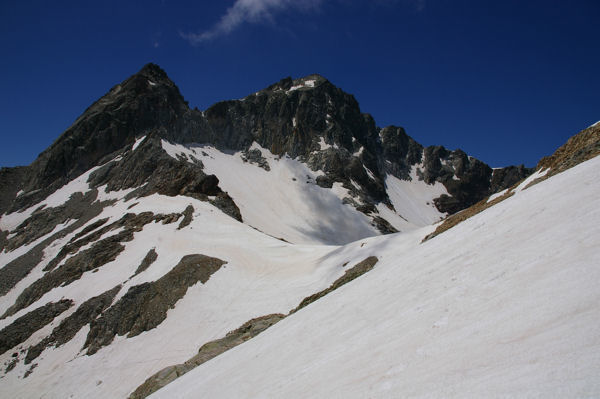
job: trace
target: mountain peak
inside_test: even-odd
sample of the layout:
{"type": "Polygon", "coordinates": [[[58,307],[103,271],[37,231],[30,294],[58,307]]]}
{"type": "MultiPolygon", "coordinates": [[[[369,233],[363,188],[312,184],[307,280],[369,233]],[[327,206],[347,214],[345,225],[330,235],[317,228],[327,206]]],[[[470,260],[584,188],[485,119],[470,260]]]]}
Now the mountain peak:
{"type": "Polygon", "coordinates": [[[271,85],[263,91],[272,91],[270,92],[279,91],[292,92],[298,90],[307,89],[311,89],[319,86],[324,83],[329,82],[326,78],[321,75],[317,74],[313,74],[302,77],[294,79],[291,77],[287,77],[282,79],[278,82],[271,85]]]}
{"type": "Polygon", "coordinates": [[[159,81],[167,81],[172,83],[167,74],[161,67],[156,64],[152,63],[148,63],[143,66],[139,72],[135,76],[142,76],[147,78],[153,81],[153,83],[157,83],[159,81]]]}

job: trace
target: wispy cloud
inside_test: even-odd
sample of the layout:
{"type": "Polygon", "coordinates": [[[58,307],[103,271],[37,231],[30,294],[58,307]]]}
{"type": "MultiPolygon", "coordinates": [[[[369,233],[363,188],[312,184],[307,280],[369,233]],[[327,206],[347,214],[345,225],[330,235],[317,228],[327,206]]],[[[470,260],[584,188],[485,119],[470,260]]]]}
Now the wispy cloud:
{"type": "Polygon", "coordinates": [[[288,10],[310,11],[316,9],[324,0],[237,0],[226,12],[221,18],[219,22],[210,29],[199,33],[188,33],[180,32],[180,35],[194,45],[209,41],[221,36],[227,35],[245,23],[249,23],[274,22],[274,16],[278,13],[288,10]]]}

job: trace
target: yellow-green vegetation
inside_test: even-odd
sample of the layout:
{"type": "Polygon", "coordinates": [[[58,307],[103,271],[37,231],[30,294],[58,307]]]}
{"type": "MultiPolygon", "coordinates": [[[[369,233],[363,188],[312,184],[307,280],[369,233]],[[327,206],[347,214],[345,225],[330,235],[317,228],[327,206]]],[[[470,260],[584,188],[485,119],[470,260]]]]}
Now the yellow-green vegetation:
{"type": "MultiPolygon", "coordinates": [[[[542,158],[538,164],[536,170],[550,169],[545,175],[538,178],[533,181],[524,188],[525,189],[546,179],[558,173],[562,172],[594,157],[600,155],[600,125],[595,125],[584,130],[569,139],[564,145],[559,148],[550,156],[542,158]]],[[[424,238],[423,242],[428,240],[438,235],[490,207],[508,198],[514,194],[513,190],[522,182],[519,182],[505,192],[505,194],[490,201],[485,199],[466,209],[458,213],[449,216],[437,227],[435,231],[424,238]]]]}

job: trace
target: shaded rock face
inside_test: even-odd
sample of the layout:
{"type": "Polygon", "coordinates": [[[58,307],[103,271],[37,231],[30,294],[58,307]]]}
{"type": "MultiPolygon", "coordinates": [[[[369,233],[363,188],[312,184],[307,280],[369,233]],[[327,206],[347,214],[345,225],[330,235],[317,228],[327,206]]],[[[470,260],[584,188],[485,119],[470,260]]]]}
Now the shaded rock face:
{"type": "Polygon", "coordinates": [[[186,293],[187,289],[198,282],[205,283],[225,262],[216,258],[197,254],[184,256],[181,260],[172,270],[156,281],[135,286],[130,288],[127,293],[97,319],[92,322],[84,347],[89,355],[94,354],[102,347],[110,344],[116,335],[126,335],[132,337],[156,327],[166,318],[166,314],[186,293]]]}
{"type": "Polygon", "coordinates": [[[511,166],[499,169],[494,169],[491,182],[491,192],[497,192],[509,187],[511,187],[518,182],[522,180],[534,172],[534,168],[527,168],[523,165],[518,166],[511,166]]]}

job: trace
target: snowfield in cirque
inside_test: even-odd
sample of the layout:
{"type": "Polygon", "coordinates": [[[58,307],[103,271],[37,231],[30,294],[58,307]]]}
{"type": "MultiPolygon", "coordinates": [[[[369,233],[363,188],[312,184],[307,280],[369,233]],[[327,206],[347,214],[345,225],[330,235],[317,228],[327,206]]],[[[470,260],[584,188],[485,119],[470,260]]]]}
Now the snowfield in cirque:
{"type": "MultiPolygon", "coordinates": [[[[341,201],[351,194],[339,184],[327,189],[314,184],[320,174],[298,160],[275,156],[257,144],[271,171],[243,160],[240,153],[226,153],[209,146],[186,147],[162,141],[163,149],[174,158],[185,157],[189,162],[202,161],[206,174],[215,174],[241,210],[244,223],[239,223],[212,205],[189,197],[155,195],[127,200],[123,197],[132,190],[99,194],[99,200],[117,200],[88,223],[45,248],[42,261],[0,300],[0,313],[7,310],[25,288],[44,275],[43,269],[70,239],[96,221],[106,218],[110,224],[128,213],[182,213],[190,205],[194,208],[190,224],[178,230],[178,223],[150,222],[137,231],[116,259],[66,285],[56,287],[25,308],[0,321],[1,330],[21,316],[49,302],[72,299],[75,304],[18,346],[22,350],[38,343],[84,302],[121,284],[113,305],[132,287],[162,278],[187,254],[202,254],[227,262],[204,283],[193,284],[157,327],[130,338],[117,335],[113,342],[89,356],[82,349],[90,328],[88,323],[66,345],[46,348],[35,361],[37,367],[23,380],[29,366],[21,362],[0,377],[0,397],[27,398],[124,398],[160,369],[189,360],[203,344],[222,337],[251,319],[274,313],[287,314],[305,298],[327,288],[350,268],[371,255],[379,259],[374,269],[289,316],[260,335],[195,368],[154,394],[152,398],[437,397],[591,397],[600,395],[600,289],[600,211],[598,207],[600,156],[525,189],[525,183],[509,198],[428,241],[422,242],[442,216],[431,202],[446,191],[442,184],[425,185],[412,170],[412,182],[386,176],[386,187],[394,210],[379,203],[378,213],[403,232],[381,236],[367,216],[341,201]],[[153,248],[158,256],[146,271],[134,274],[146,254],[153,248]]],[[[88,191],[88,172],[43,201],[48,207],[61,205],[74,193],[88,191]]],[[[40,204],[20,214],[2,215],[1,227],[13,229],[40,204]]],[[[0,267],[48,237],[52,232],[21,249],[0,253],[0,267]]],[[[1,365],[11,361],[12,350],[0,355],[1,365]]],[[[101,238],[120,233],[114,229],[101,238]]],[[[92,244],[67,257],[75,256],[92,244]]]]}
{"type": "MultiPolygon", "coordinates": [[[[366,215],[356,210],[352,205],[343,203],[344,198],[352,198],[348,190],[336,181],[331,189],[323,188],[315,184],[316,178],[325,173],[311,170],[306,164],[286,156],[280,157],[254,143],[250,149],[259,149],[269,166],[270,171],[244,161],[239,152],[228,154],[209,146],[183,146],[162,140],[163,149],[174,158],[186,157],[189,162],[199,161],[203,162],[205,173],[217,175],[224,191],[228,192],[239,206],[244,222],[267,234],[297,244],[318,244],[339,245],[380,234],[366,215]]],[[[400,231],[406,231],[430,225],[445,216],[434,207],[433,199],[448,192],[440,182],[430,186],[418,178],[414,166],[410,180],[401,180],[389,174],[386,179],[386,188],[394,209],[394,211],[381,202],[377,207],[378,214],[400,231]]],[[[324,142],[321,137],[323,151],[324,142]]]]}

